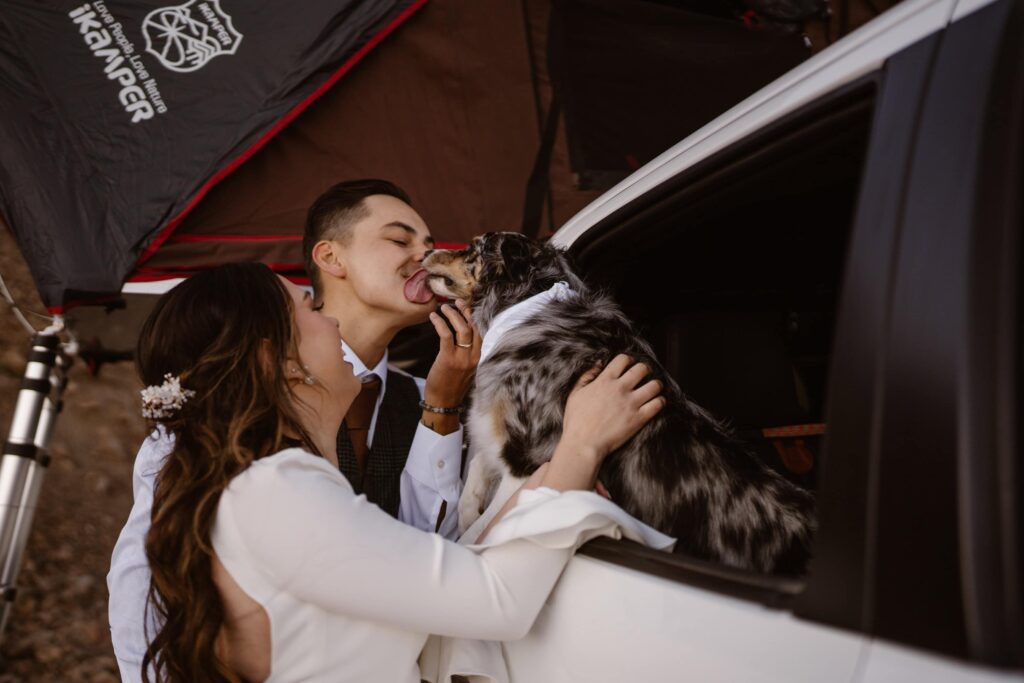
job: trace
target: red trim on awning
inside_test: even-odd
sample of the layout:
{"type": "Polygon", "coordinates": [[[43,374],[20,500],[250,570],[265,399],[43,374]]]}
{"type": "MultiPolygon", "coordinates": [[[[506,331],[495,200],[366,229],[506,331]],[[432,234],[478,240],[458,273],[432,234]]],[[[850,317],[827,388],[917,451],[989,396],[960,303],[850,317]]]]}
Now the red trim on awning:
{"type": "MultiPolygon", "coordinates": [[[[173,235],[166,242],[173,243],[229,242],[256,242],[279,241],[299,241],[303,240],[303,235],[222,235],[200,234],[188,234],[184,235],[173,235]]],[[[466,248],[467,243],[449,242],[440,241],[435,243],[434,248],[443,249],[460,250],[466,248]]]]}
{"type": "MultiPolygon", "coordinates": [[[[178,277],[185,273],[192,273],[217,267],[223,264],[215,263],[210,265],[190,266],[170,266],[158,268],[141,267],[127,277],[125,281],[145,281],[136,278],[157,276],[178,277]]],[[[276,272],[299,271],[304,271],[304,263],[280,263],[259,261],[276,272]]]]}
{"type": "Polygon", "coordinates": [[[189,272],[184,272],[180,273],[165,273],[137,274],[133,275],[126,279],[126,282],[135,282],[139,283],[163,281],[163,280],[176,279],[186,277],[193,273],[189,272]]]}
{"type": "Polygon", "coordinates": [[[303,235],[220,235],[198,234],[171,235],[166,242],[173,243],[212,242],[229,242],[244,241],[255,242],[278,241],[302,241],[303,235]]]}
{"type": "MultiPolygon", "coordinates": [[[[177,273],[162,273],[142,274],[134,275],[128,278],[125,282],[136,282],[140,283],[151,282],[156,282],[173,279],[187,278],[204,269],[198,269],[193,271],[185,271],[177,273]]],[[[281,271],[271,268],[291,281],[301,284],[308,284],[310,280],[306,275],[288,274],[287,270],[281,271]]],[[[91,303],[91,300],[84,302],[91,303]]]]}
{"type": "Polygon", "coordinates": [[[187,215],[214,186],[238,168],[302,112],[329,89],[346,73],[387,36],[423,6],[428,0],[417,0],[368,41],[327,80],[304,100],[292,109],[251,146],[208,180],[192,198],[183,210],[164,227],[142,253],[136,264],[138,266],[147,261],[171,235],[187,215]]]}
{"type": "Polygon", "coordinates": [[[72,299],[60,306],[52,306],[46,308],[50,314],[59,315],[64,313],[69,309],[80,306],[95,305],[104,305],[120,301],[120,295],[113,294],[93,298],[81,299],[72,299]]]}

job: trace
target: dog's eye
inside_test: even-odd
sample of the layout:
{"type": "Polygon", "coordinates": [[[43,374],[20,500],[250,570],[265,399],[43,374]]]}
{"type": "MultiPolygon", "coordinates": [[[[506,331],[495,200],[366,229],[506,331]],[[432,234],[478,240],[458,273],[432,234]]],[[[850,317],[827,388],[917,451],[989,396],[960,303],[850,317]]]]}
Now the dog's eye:
{"type": "Polygon", "coordinates": [[[455,285],[454,281],[450,278],[446,276],[443,276],[443,280],[445,285],[449,287],[451,287],[455,285]]]}

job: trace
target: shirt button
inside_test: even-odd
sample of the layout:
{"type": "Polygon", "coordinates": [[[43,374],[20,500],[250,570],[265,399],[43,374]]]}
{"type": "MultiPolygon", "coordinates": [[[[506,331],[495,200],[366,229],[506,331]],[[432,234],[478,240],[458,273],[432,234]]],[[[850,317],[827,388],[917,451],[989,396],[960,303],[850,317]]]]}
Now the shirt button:
{"type": "Polygon", "coordinates": [[[445,461],[441,460],[440,459],[437,463],[437,467],[442,470],[445,466],[445,461]]]}

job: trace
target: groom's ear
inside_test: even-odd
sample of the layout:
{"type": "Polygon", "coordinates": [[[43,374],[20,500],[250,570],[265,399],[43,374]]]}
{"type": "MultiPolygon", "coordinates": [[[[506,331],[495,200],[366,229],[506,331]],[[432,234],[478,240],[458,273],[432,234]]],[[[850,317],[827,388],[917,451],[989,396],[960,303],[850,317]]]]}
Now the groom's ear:
{"type": "Polygon", "coordinates": [[[328,240],[321,240],[315,244],[312,250],[312,258],[321,272],[337,278],[344,278],[346,274],[345,262],[336,242],[328,240]]]}

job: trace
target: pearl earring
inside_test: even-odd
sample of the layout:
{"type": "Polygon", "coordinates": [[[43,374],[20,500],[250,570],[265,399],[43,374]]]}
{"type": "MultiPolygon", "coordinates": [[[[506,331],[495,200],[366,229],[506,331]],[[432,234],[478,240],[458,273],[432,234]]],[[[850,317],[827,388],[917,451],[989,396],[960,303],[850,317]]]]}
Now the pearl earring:
{"type": "Polygon", "coordinates": [[[303,380],[305,384],[311,386],[315,384],[315,378],[310,375],[308,366],[304,365],[302,366],[304,373],[305,371],[305,376],[303,380]]]}

